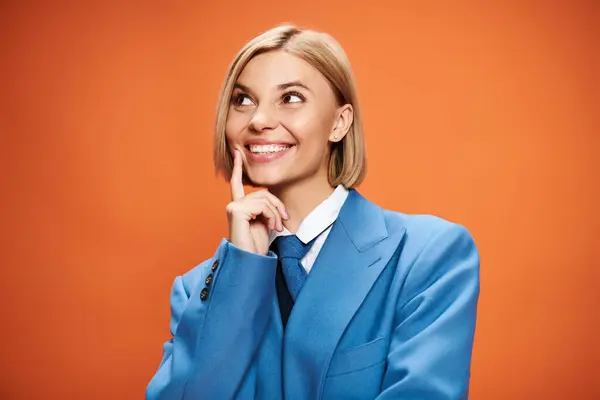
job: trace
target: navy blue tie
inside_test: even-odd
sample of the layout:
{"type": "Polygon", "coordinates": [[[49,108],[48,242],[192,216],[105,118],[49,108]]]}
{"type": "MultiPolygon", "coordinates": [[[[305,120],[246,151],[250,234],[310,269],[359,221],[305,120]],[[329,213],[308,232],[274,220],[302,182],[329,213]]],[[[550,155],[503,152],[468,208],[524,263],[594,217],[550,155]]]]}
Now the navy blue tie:
{"type": "Polygon", "coordinates": [[[312,244],[312,242],[305,245],[296,235],[279,236],[273,243],[275,252],[278,256],[280,261],[283,275],[290,294],[294,303],[307,277],[307,273],[301,263],[301,259],[306,255],[312,244]]]}

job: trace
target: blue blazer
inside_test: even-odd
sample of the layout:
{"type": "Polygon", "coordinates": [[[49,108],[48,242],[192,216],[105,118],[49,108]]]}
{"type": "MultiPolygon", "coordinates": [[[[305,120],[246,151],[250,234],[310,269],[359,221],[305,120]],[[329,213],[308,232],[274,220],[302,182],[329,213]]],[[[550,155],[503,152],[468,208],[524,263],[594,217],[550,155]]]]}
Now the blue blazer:
{"type": "Polygon", "coordinates": [[[275,284],[277,259],[273,252],[265,256],[243,251],[223,239],[213,257],[174,281],[171,296],[171,339],[164,344],[164,355],[159,368],[147,387],[146,399],[303,399],[365,399],[442,400],[467,398],[471,357],[479,289],[479,256],[471,236],[463,227],[432,216],[412,216],[384,210],[351,190],[294,306],[285,329],[282,324],[275,284]]]}

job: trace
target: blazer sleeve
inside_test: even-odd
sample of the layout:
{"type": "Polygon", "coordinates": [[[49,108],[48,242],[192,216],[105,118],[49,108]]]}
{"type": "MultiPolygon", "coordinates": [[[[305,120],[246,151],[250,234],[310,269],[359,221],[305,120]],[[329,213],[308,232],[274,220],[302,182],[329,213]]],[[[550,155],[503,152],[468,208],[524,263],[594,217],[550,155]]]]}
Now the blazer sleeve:
{"type": "Polygon", "coordinates": [[[232,398],[242,383],[260,342],[267,324],[272,304],[277,258],[272,252],[265,256],[243,251],[224,239],[213,257],[186,274],[175,279],[170,296],[171,315],[170,328],[172,338],[164,344],[162,362],[146,388],[146,400],[182,399],[187,395],[193,397],[195,392],[194,388],[202,388],[202,394],[208,398],[232,398]]]}
{"type": "Polygon", "coordinates": [[[466,229],[456,224],[449,224],[438,233],[424,246],[408,272],[396,309],[398,323],[395,327],[388,352],[388,364],[378,400],[402,398],[408,400],[426,399],[431,400],[442,400],[467,399],[470,374],[470,367],[479,292],[479,255],[473,239],[466,229]]]}

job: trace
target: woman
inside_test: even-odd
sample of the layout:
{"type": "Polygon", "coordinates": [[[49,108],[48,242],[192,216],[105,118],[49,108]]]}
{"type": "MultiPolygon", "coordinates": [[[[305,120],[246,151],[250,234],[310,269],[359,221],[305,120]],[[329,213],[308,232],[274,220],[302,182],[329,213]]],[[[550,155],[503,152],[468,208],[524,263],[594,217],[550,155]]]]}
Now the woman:
{"type": "Polygon", "coordinates": [[[430,216],[411,216],[381,209],[353,189],[364,178],[365,160],[361,115],[350,66],[341,47],[328,35],[283,25],[256,37],[240,51],[230,68],[221,93],[216,124],[214,156],[216,167],[230,180],[232,201],[226,207],[229,224],[229,239],[222,240],[213,257],[175,280],[171,295],[171,340],[165,343],[163,361],[147,388],[147,399],[466,399],[479,286],[479,257],[471,235],[461,226],[430,216]],[[246,195],[243,183],[267,188],[246,195]]]}

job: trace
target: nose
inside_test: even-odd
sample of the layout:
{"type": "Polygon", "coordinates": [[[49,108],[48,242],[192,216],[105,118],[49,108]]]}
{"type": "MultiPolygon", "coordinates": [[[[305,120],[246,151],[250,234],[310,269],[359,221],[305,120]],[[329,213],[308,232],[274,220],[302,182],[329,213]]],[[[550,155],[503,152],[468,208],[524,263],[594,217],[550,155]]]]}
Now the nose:
{"type": "Polygon", "coordinates": [[[257,108],[250,121],[249,126],[251,130],[257,133],[260,133],[275,129],[279,124],[277,117],[276,119],[275,111],[269,105],[265,104],[257,108]]]}

